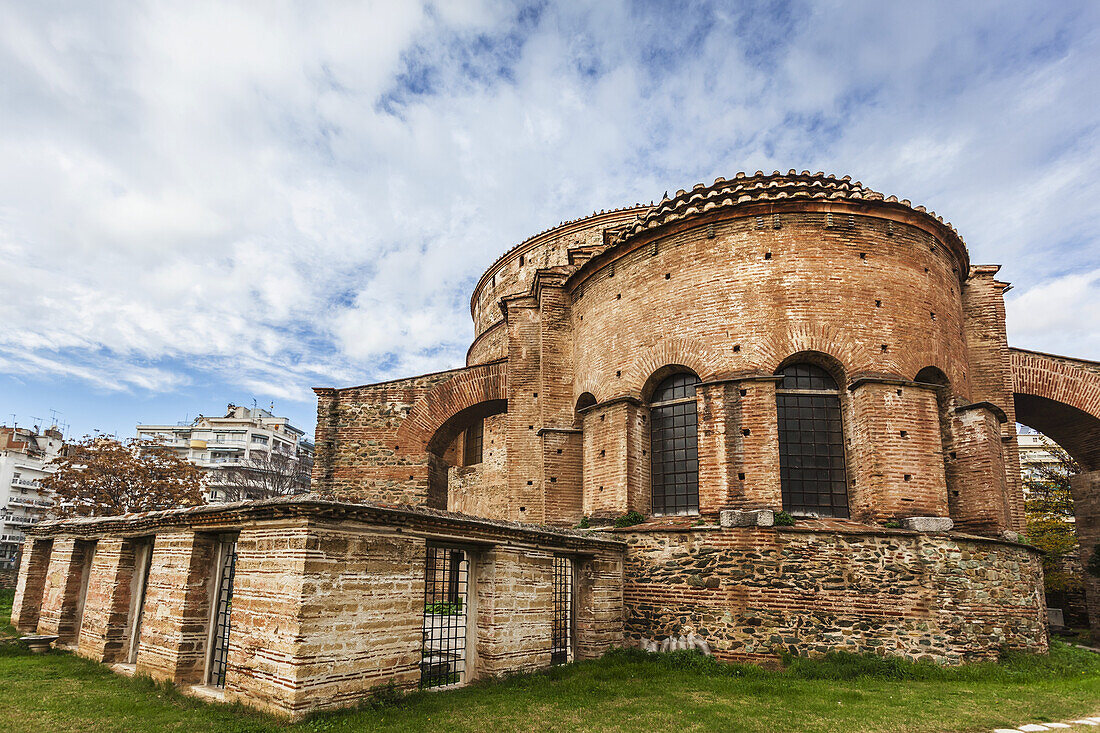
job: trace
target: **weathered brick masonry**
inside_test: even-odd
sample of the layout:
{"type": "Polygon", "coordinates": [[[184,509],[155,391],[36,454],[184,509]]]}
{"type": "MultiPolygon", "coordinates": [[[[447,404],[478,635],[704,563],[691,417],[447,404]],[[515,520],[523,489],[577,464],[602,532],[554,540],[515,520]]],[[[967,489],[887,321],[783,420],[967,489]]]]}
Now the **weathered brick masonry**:
{"type": "Polygon", "coordinates": [[[1082,546],[1100,539],[1100,364],[1008,348],[998,267],[973,265],[958,232],[936,215],[843,178],[793,171],[699,184],[657,204],[603,212],[547,230],[507,251],[481,277],[470,299],[475,334],[464,368],[350,388],[319,388],[313,498],[37,525],[22,559],[13,620],[20,629],[55,634],[83,655],[289,715],[354,703],[380,684],[436,686],[599,655],[611,646],[696,633],[724,659],[769,659],[778,653],[817,654],[835,648],[952,662],[992,656],[1000,647],[1047,650],[1039,553],[1015,542],[1025,522],[1014,419],[1029,423],[1063,443],[1088,472],[1074,479],[1082,546]],[[598,528],[632,511],[645,523],[606,534],[567,529],[585,518],[598,528]],[[794,528],[768,525],[780,509],[798,516],[794,528]]]}
{"type": "MultiPolygon", "coordinates": [[[[634,510],[654,521],[668,514],[695,514],[712,527],[722,510],[792,509],[823,546],[842,541],[838,529],[811,516],[835,516],[851,522],[841,544],[851,553],[848,596],[883,599],[883,553],[939,553],[945,560],[925,563],[920,584],[902,583],[888,591],[906,610],[899,623],[928,626],[924,639],[898,646],[887,640],[900,628],[861,616],[862,633],[842,635],[849,647],[956,659],[990,650],[966,613],[1008,629],[1005,644],[1045,649],[1035,555],[1013,543],[1024,522],[1014,422],[1020,397],[1018,367],[1005,335],[1003,292],[996,266],[973,265],[957,231],[925,208],[877,193],[850,179],[792,171],[703,183],[652,206],[604,212],[541,233],[504,254],[481,277],[470,300],[475,334],[464,369],[428,377],[401,416],[373,419],[375,387],[320,391],[318,438],[332,440],[333,451],[319,457],[315,471],[322,492],[326,475],[346,476],[333,491],[371,501],[387,500],[393,487],[388,462],[365,455],[356,436],[373,430],[379,445],[425,446],[404,460],[432,467],[423,491],[434,505],[508,519],[572,525],[586,516],[597,525],[634,510]],[[983,607],[972,600],[982,594],[983,573],[951,574],[949,564],[962,555],[947,547],[980,541],[947,534],[918,538],[898,533],[883,541],[884,524],[931,516],[986,539],[964,551],[993,568],[1020,566],[1011,597],[998,591],[983,607]],[[812,419],[800,413],[780,413],[791,365],[807,365],[835,385],[836,413],[792,432],[790,419],[812,419]],[[667,439],[693,439],[662,454],[673,463],[654,469],[656,397],[665,379],[680,374],[695,380],[693,413],[667,439]],[[479,406],[452,396],[483,377],[492,368],[493,385],[479,406]],[[810,469],[785,479],[780,465],[820,465],[830,455],[826,491],[810,469]],[[465,447],[478,434],[492,437],[494,452],[471,457],[465,447]],[[668,505],[665,493],[680,491],[683,504],[668,505]],[[333,401],[347,411],[327,420],[333,401]],[[671,469],[682,483],[665,485],[671,469]],[[369,423],[344,419],[361,413],[369,423]]],[[[802,576],[783,566],[790,579],[765,596],[772,614],[798,626],[794,645],[806,653],[822,649],[837,604],[815,604],[802,576]]],[[[672,585],[638,591],[628,578],[626,593],[665,594],[665,613],[682,617],[700,590],[672,585]]],[[[631,611],[628,623],[634,636],[676,633],[666,622],[631,611]]],[[[792,533],[758,529],[754,541],[780,543],[800,558],[792,533]]]]}
{"type": "Polygon", "coordinates": [[[832,521],[833,527],[747,528],[654,528],[630,533],[625,592],[627,637],[638,642],[692,633],[705,637],[720,658],[742,661],[775,658],[779,652],[820,654],[833,649],[880,653],[941,662],[954,662],[994,657],[1004,648],[1045,651],[1045,607],[1036,589],[1041,585],[1041,567],[1031,549],[978,537],[927,535],[901,530],[874,529],[832,521]]]}
{"type": "Polygon", "coordinates": [[[622,641],[623,541],[597,535],[475,519],[442,512],[339,503],[304,497],[107,518],[41,522],[24,560],[12,623],[25,632],[56,633],[81,656],[121,665],[118,669],[180,684],[221,688],[220,697],[291,715],[354,703],[384,684],[410,689],[420,684],[425,640],[425,550],[432,543],[462,548],[469,562],[469,592],[464,607],[471,640],[454,682],[542,668],[551,664],[554,558],[567,558],[574,569],[569,657],[593,658],[622,641]],[[230,535],[236,544],[224,682],[210,682],[216,608],[218,541],[230,535]],[[134,545],[152,540],[152,556],[142,604],[133,603],[134,545]],[[139,644],[129,667],[127,643],[132,633],[139,644]],[[83,616],[76,645],[76,616],[83,616]]]}

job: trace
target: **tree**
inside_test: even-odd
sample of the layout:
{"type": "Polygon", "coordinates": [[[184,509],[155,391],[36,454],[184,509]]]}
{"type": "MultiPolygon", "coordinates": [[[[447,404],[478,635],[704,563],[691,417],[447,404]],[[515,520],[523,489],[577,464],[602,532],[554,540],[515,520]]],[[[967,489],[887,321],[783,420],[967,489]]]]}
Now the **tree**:
{"type": "Polygon", "coordinates": [[[169,448],[154,441],[132,438],[123,442],[104,436],[86,436],[79,442],[69,445],[65,451],[51,462],[56,471],[42,480],[42,484],[56,495],[58,503],[54,511],[61,516],[106,516],[200,505],[204,503],[204,476],[201,470],[179,457],[169,448]]]}
{"type": "Polygon", "coordinates": [[[306,454],[292,455],[273,449],[268,451],[253,449],[249,460],[219,470],[216,488],[225,502],[263,499],[306,492],[309,488],[312,468],[312,463],[306,454]]]}
{"type": "Polygon", "coordinates": [[[1074,508],[1069,477],[1081,470],[1077,464],[1064,449],[1049,440],[1046,449],[1056,460],[1052,462],[1033,462],[1025,465],[1031,472],[1025,480],[1025,513],[1027,524],[1026,534],[1032,545],[1044,551],[1043,562],[1046,592],[1053,593],[1081,590],[1083,581],[1080,572],[1067,570],[1066,558],[1077,551],[1077,538],[1074,520],[1074,508]]]}

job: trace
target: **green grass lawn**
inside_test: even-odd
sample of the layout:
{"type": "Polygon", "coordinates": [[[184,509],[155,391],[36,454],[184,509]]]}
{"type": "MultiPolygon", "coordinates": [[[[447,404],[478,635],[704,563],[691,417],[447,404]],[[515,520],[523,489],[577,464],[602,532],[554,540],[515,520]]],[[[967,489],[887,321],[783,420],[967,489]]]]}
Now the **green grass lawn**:
{"type": "MultiPolygon", "coordinates": [[[[341,731],[384,730],[509,731],[641,730],[812,731],[983,731],[1029,722],[1053,721],[1100,713],[1100,655],[1058,644],[1048,657],[1008,655],[1002,663],[946,668],[841,654],[825,660],[795,660],[783,671],[767,671],[755,667],[724,665],[694,654],[650,655],[634,651],[615,651],[602,659],[441,693],[420,693],[391,704],[317,716],[294,725],[240,708],[206,703],[182,696],[170,687],[114,675],[103,666],[62,652],[31,656],[13,644],[0,641],[0,733],[51,731],[341,731]]],[[[12,593],[0,591],[0,626],[8,622],[12,593]]]]}

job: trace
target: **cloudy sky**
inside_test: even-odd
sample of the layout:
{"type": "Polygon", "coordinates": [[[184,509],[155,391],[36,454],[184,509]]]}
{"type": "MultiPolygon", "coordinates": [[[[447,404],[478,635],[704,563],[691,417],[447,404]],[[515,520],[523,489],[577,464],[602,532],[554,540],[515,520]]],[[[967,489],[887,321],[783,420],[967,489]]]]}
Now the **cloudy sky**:
{"type": "Polygon", "coordinates": [[[313,385],[349,385],[458,366],[473,334],[467,304],[476,277],[506,248],[551,224],[738,172],[794,168],[833,172],[931,207],[958,226],[976,263],[1002,263],[1009,294],[1010,341],[1019,346],[1100,359],[1100,5],[1093,2],[1021,3],[633,3],[363,2],[293,3],[26,3],[0,2],[0,421],[61,414],[76,435],[96,429],[130,436],[136,422],[176,421],[255,400],[313,430],[313,385]]]}

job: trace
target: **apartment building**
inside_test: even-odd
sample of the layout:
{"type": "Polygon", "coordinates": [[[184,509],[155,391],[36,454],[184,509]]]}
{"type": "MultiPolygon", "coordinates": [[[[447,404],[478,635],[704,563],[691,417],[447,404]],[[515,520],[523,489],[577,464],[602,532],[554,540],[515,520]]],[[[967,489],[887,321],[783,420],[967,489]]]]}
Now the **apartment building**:
{"type": "Polygon", "coordinates": [[[158,441],[171,448],[182,458],[206,470],[209,501],[216,502],[266,498],[274,494],[301,493],[307,492],[315,447],[304,431],[291,424],[288,418],[275,416],[270,410],[228,404],[225,415],[218,417],[200,415],[193,420],[170,424],[147,424],[135,426],[137,438],[158,441]]]}
{"type": "Polygon", "coordinates": [[[42,431],[16,427],[0,426],[0,564],[11,562],[23,548],[25,529],[41,520],[55,503],[48,492],[40,485],[39,481],[54,470],[48,463],[62,452],[64,445],[62,432],[55,427],[42,431]]]}
{"type": "Polygon", "coordinates": [[[1050,446],[1055,445],[1050,439],[1032,428],[1017,424],[1017,434],[1021,471],[1024,480],[1040,477],[1036,468],[1036,464],[1060,464],[1060,459],[1050,451],[1050,446]]]}

